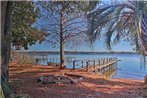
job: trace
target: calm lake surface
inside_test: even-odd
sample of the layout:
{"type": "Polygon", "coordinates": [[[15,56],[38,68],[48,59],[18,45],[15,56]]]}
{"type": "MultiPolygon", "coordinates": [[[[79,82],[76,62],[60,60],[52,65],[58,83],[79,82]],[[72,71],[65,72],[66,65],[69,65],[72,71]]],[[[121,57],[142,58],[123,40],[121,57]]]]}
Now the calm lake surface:
{"type": "MultiPolygon", "coordinates": [[[[122,60],[117,62],[119,63],[116,64],[118,64],[117,69],[113,75],[112,74],[112,78],[128,78],[139,79],[143,80],[144,79],[144,75],[147,74],[147,65],[146,63],[145,67],[143,63],[141,63],[141,56],[138,54],[66,54],[65,57],[76,57],[76,60],[80,60],[87,59],[91,60],[96,58],[103,57],[118,57],[118,60],[122,60]]],[[[60,57],[59,56],[58,54],[51,54],[47,56],[49,57],[48,58],[60,57]]],[[[72,68],[72,63],[66,62],[66,64],[68,68],[72,68]]]]}

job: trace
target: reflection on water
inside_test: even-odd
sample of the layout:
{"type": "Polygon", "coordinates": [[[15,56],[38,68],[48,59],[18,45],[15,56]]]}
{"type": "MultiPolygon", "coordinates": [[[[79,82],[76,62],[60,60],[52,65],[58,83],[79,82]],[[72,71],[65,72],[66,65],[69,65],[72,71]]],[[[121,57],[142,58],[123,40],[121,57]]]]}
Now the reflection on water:
{"type": "MultiPolygon", "coordinates": [[[[65,57],[77,57],[74,59],[78,60],[89,59],[89,60],[94,59],[100,57],[110,57],[115,56],[113,57],[117,57],[119,58],[117,59],[122,61],[118,61],[118,67],[115,73],[115,74],[112,75],[112,78],[128,78],[143,79],[144,75],[147,74],[147,63],[145,66],[144,64],[140,62],[140,58],[141,58],[139,54],[75,54],[73,55],[69,54],[67,55],[66,53],[65,57]]],[[[54,57],[56,58],[58,57],[59,59],[59,55],[55,54],[51,54],[53,55],[48,55],[48,62],[50,57],[51,59],[51,57],[54,58],[54,57]]],[[[66,66],[69,68],[72,68],[73,62],[66,62],[66,66]]],[[[46,62],[47,63],[43,62],[45,63],[41,62],[46,65],[48,63],[46,62]]],[[[76,66],[79,67],[81,66],[76,66]]]]}
{"type": "Polygon", "coordinates": [[[118,68],[118,63],[117,62],[113,64],[111,65],[113,66],[110,66],[109,70],[104,71],[104,73],[103,74],[107,77],[113,78],[112,77],[116,72],[116,71],[118,68]]]}

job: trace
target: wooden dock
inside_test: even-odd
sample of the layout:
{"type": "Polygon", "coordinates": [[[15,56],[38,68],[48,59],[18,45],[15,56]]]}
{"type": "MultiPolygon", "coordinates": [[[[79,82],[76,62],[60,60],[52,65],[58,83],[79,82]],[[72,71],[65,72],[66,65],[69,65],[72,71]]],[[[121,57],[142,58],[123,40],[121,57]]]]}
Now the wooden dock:
{"type": "MultiPolygon", "coordinates": [[[[79,62],[81,62],[81,68],[79,69],[82,69],[88,72],[97,72],[104,73],[106,71],[111,69],[113,65],[114,64],[118,61],[117,58],[118,57],[108,57],[106,58],[99,58],[92,60],[77,60],[73,61],[73,69],[76,69],[76,65],[77,67],[76,63],[79,62]]],[[[78,65],[79,67],[79,64],[78,65]]]]}

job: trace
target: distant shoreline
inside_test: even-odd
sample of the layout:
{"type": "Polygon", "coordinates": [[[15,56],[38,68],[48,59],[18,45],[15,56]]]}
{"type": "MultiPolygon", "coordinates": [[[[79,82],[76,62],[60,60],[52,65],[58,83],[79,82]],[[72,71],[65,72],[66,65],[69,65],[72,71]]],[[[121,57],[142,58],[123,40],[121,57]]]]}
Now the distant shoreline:
{"type": "MultiPolygon", "coordinates": [[[[93,52],[79,51],[65,51],[65,54],[140,54],[137,52],[93,52]]],[[[15,52],[22,53],[35,54],[59,54],[59,51],[17,51],[15,52]]]]}

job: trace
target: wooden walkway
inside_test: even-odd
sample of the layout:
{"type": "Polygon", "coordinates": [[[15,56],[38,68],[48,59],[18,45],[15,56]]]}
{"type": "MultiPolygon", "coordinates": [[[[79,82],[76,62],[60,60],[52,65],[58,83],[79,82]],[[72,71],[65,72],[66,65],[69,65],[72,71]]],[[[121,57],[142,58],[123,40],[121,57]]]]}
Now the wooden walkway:
{"type": "Polygon", "coordinates": [[[84,70],[88,72],[98,72],[103,73],[108,70],[109,70],[113,67],[113,63],[114,64],[118,61],[117,58],[118,57],[110,57],[112,58],[109,57],[105,58],[100,58],[92,60],[80,60],[82,61],[78,60],[73,61],[73,69],[78,69],[76,68],[74,67],[78,66],[76,64],[76,62],[81,62],[81,68],[79,68],[79,69],[84,70]],[[84,61],[86,64],[87,65],[84,65],[84,61]]]}

